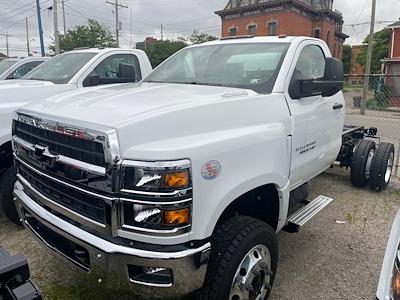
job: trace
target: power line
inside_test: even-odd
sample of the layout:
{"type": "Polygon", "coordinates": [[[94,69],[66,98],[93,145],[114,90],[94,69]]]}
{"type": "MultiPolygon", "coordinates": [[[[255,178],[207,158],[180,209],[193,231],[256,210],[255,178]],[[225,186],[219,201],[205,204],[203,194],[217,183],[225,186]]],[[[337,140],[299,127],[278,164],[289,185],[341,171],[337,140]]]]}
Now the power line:
{"type": "Polygon", "coordinates": [[[116,39],[117,47],[119,47],[119,32],[121,27],[119,19],[119,9],[122,8],[128,8],[128,6],[124,5],[118,3],[118,0],[115,0],[114,4],[113,2],[106,1],[106,3],[107,3],[113,6],[115,10],[116,22],[116,39]]]}

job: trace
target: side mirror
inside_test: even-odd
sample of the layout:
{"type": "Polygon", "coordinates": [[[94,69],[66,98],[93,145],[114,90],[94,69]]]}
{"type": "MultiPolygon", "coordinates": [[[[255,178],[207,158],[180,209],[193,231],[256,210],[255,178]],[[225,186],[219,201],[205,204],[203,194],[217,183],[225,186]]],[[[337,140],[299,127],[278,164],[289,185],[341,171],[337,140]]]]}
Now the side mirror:
{"type": "Polygon", "coordinates": [[[85,87],[89,87],[96,86],[100,85],[100,77],[98,75],[92,74],[91,74],[84,80],[83,85],[85,87]]]}
{"type": "Polygon", "coordinates": [[[120,79],[125,81],[126,82],[134,82],[136,81],[135,68],[133,65],[125,64],[119,64],[119,77],[120,79]]]}
{"type": "Polygon", "coordinates": [[[314,96],[322,95],[322,97],[329,97],[334,95],[343,89],[344,83],[344,73],[343,64],[341,61],[331,57],[327,57],[325,61],[325,71],[324,78],[318,79],[294,79],[290,84],[289,89],[289,93],[292,99],[299,99],[314,96]]]}

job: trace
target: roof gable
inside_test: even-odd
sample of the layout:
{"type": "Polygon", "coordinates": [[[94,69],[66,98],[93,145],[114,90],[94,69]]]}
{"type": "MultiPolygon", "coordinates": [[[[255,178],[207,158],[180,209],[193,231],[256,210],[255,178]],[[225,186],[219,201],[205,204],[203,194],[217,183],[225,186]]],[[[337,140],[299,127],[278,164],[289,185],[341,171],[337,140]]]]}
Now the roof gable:
{"type": "MultiPolygon", "coordinates": [[[[297,1],[307,5],[317,10],[332,10],[333,8],[333,0],[297,0],[297,1]]],[[[270,1],[266,0],[229,0],[228,4],[226,5],[225,10],[229,9],[233,9],[243,7],[260,4],[262,4],[270,1]]]]}
{"type": "Polygon", "coordinates": [[[388,28],[400,28],[400,20],[388,26],[388,28]]]}

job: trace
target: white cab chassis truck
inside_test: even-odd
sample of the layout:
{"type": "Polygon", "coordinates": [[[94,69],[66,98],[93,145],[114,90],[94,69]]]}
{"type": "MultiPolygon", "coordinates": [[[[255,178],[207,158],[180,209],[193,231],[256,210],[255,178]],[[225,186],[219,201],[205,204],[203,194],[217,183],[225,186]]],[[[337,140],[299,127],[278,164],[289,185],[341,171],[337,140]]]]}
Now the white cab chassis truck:
{"type": "MultiPolygon", "coordinates": [[[[153,70],[146,54],[140,50],[118,49],[99,49],[84,49],[76,50],[59,55],[42,64],[19,80],[0,81],[0,175],[3,181],[9,181],[13,178],[11,169],[12,161],[11,132],[11,125],[13,113],[16,109],[30,103],[38,102],[47,98],[67,91],[109,84],[133,82],[138,82],[153,70]]],[[[3,206],[5,212],[8,217],[15,221],[19,220],[12,202],[12,190],[7,182],[0,182],[0,207],[3,206]]]]}
{"type": "Polygon", "coordinates": [[[360,187],[369,184],[375,189],[384,189],[390,179],[392,149],[385,144],[378,147],[367,136],[375,136],[377,130],[344,126],[343,64],[332,57],[326,44],[322,40],[305,37],[241,37],[216,41],[185,48],[164,62],[137,86],[123,85],[65,95],[19,109],[14,116],[13,139],[17,176],[14,192],[16,205],[21,221],[45,245],[103,284],[109,282],[115,288],[130,288],[143,295],[168,297],[195,292],[195,296],[204,299],[267,299],[276,273],[278,254],[277,232],[284,229],[294,233],[333,199],[323,196],[307,202],[307,182],[330,167],[337,159],[342,166],[351,167],[353,182],[360,187]]]}

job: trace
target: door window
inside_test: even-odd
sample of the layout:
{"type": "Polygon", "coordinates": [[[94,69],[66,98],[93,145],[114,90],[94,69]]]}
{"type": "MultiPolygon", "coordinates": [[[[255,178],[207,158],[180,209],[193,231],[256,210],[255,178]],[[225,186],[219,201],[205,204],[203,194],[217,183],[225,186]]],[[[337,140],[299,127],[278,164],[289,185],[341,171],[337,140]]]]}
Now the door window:
{"type": "Polygon", "coordinates": [[[136,82],[142,79],[139,61],[135,55],[131,54],[116,54],[118,55],[113,55],[103,60],[92,72],[85,80],[83,84],[85,86],[93,86],[107,84],[121,83],[136,82]]]}
{"type": "Polygon", "coordinates": [[[40,65],[44,61],[32,61],[34,62],[30,62],[26,63],[19,67],[10,74],[7,79],[19,79],[21,78],[35,68],[40,65]]]}
{"type": "Polygon", "coordinates": [[[295,79],[319,79],[324,77],[325,71],[325,56],[322,50],[319,46],[315,45],[307,45],[302,51],[297,62],[293,77],[295,79]]]}

